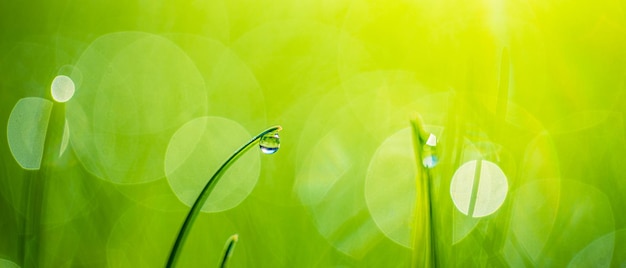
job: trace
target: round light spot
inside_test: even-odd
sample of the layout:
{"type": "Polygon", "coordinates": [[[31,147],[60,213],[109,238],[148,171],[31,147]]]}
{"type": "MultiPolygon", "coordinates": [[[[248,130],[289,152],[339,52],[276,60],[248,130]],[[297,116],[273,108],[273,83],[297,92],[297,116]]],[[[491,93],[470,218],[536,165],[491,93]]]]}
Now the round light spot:
{"type": "Polygon", "coordinates": [[[615,248],[616,240],[616,232],[611,232],[608,234],[603,236],[596,239],[583,249],[577,253],[575,257],[572,259],[568,265],[568,267],[611,267],[612,260],[615,248]]]}
{"type": "Polygon", "coordinates": [[[20,266],[13,262],[5,259],[0,258],[0,267],[5,268],[19,268],[20,266]]]}
{"type": "MultiPolygon", "coordinates": [[[[344,122],[337,127],[318,137],[311,145],[307,151],[308,157],[304,159],[297,175],[296,190],[301,200],[311,212],[313,216],[314,223],[322,236],[339,251],[356,258],[362,258],[384,236],[370,215],[364,198],[363,181],[369,155],[374,148],[369,147],[371,142],[366,135],[358,135],[359,131],[364,131],[353,124],[344,122]]],[[[356,123],[355,119],[350,121],[356,123]]]]}
{"type": "Polygon", "coordinates": [[[414,210],[416,193],[415,191],[416,163],[412,145],[412,134],[410,128],[405,128],[388,137],[380,146],[372,158],[368,167],[365,185],[365,195],[367,206],[374,220],[382,232],[393,241],[403,246],[410,248],[412,214],[414,210]]]}
{"type": "Polygon", "coordinates": [[[539,259],[553,232],[559,209],[559,202],[561,195],[561,180],[557,179],[547,179],[543,178],[538,180],[532,180],[519,187],[516,191],[515,198],[511,200],[513,202],[510,216],[512,233],[516,236],[519,244],[527,253],[526,254],[533,260],[539,259]]]}
{"type": "MultiPolygon", "coordinates": [[[[193,120],[184,125],[173,135],[167,148],[165,160],[165,171],[169,184],[176,195],[185,205],[192,206],[209,179],[228,158],[234,152],[252,137],[242,126],[231,120],[219,117],[201,117],[193,120]]],[[[202,208],[203,212],[216,212],[226,210],[237,206],[249,195],[256,184],[260,173],[260,158],[257,152],[247,152],[236,161],[226,172],[220,180],[202,208]]]]}
{"type": "Polygon", "coordinates": [[[75,88],[80,88],[82,84],[83,78],[82,72],[76,66],[72,65],[64,65],[60,67],[58,73],[57,71],[57,75],[65,75],[71,78],[75,86],[75,88]]]}
{"type": "Polygon", "coordinates": [[[508,184],[506,176],[500,168],[494,163],[484,160],[472,160],[460,166],[452,177],[450,192],[453,201],[458,210],[464,214],[474,217],[483,217],[491,214],[498,210],[503,203],[507,195],[508,189],[508,184]]]}
{"type": "Polygon", "coordinates": [[[67,105],[66,112],[68,124],[70,125],[71,147],[81,162],[89,172],[100,178],[119,184],[133,184],[151,182],[164,177],[164,159],[168,142],[178,128],[192,119],[206,114],[208,104],[205,83],[192,60],[178,46],[166,39],[157,35],[135,32],[120,32],[102,36],[95,40],[85,51],[76,64],[70,77],[80,77],[75,74],[80,72],[82,79],[81,88],[67,105]]]}
{"type": "Polygon", "coordinates": [[[13,156],[20,166],[25,169],[35,170],[40,168],[44,147],[45,139],[50,115],[52,108],[52,102],[45,99],[33,97],[21,99],[17,102],[10,114],[7,127],[7,137],[10,150],[13,156]]]}
{"type": "Polygon", "coordinates": [[[51,89],[51,93],[54,100],[58,102],[66,102],[71,99],[75,91],[75,87],[74,83],[70,77],[64,75],[56,76],[52,82],[51,89]]]}
{"type": "Polygon", "coordinates": [[[243,125],[250,129],[263,129],[267,127],[266,116],[268,109],[262,87],[257,79],[258,69],[253,70],[246,59],[241,57],[243,54],[235,52],[231,46],[226,46],[218,40],[203,36],[184,34],[169,34],[165,35],[182,49],[195,63],[206,84],[210,97],[207,108],[207,114],[226,117],[243,125]],[[235,105],[238,109],[232,109],[235,105]]]}

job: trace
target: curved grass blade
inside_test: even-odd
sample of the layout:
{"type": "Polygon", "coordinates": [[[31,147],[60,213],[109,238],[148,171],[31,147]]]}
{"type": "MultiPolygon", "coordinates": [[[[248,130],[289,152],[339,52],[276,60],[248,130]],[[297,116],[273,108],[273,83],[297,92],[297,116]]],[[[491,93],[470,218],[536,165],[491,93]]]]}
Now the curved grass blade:
{"type": "Polygon", "coordinates": [[[227,263],[231,256],[235,246],[238,241],[238,234],[233,234],[235,235],[230,236],[226,243],[224,250],[223,256],[219,267],[223,268],[227,267],[227,263]]]}
{"type": "Polygon", "coordinates": [[[269,128],[258,134],[232,154],[212,176],[207,183],[196,200],[182,225],[176,240],[170,253],[166,267],[173,267],[177,261],[183,246],[191,229],[193,223],[199,214],[201,209],[221,177],[230,166],[241,156],[248,150],[259,142],[263,136],[283,130],[281,126],[275,126],[269,128]]]}

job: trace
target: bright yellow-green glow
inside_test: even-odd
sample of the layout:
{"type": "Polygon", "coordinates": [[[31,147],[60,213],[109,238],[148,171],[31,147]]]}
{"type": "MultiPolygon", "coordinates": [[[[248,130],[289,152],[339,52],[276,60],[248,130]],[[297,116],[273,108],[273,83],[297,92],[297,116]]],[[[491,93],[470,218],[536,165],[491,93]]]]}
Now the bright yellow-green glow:
{"type": "Polygon", "coordinates": [[[620,266],[626,262],[626,217],[619,209],[626,206],[626,118],[626,5],[620,0],[573,1],[557,0],[333,0],[88,1],[79,5],[72,1],[62,0],[34,5],[18,1],[0,1],[0,118],[6,133],[0,151],[0,257],[23,267],[161,267],[197,188],[226,155],[268,125],[282,125],[280,152],[268,157],[252,152],[221,181],[224,185],[207,204],[214,213],[201,213],[180,258],[181,268],[216,265],[226,239],[235,232],[243,237],[228,264],[233,267],[408,267],[418,254],[407,243],[424,212],[412,210],[416,178],[409,178],[424,159],[413,159],[411,138],[403,134],[416,113],[422,115],[424,125],[436,138],[437,165],[431,168],[433,259],[439,267],[515,267],[620,266]],[[61,145],[61,155],[41,164],[42,152],[56,152],[61,145]]]}

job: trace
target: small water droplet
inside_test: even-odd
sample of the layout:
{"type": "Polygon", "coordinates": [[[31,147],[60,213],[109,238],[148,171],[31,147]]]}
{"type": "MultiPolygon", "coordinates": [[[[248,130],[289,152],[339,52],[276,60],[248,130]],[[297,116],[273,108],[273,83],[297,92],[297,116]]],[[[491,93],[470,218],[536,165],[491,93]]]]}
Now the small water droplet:
{"type": "Polygon", "coordinates": [[[435,135],[431,134],[430,134],[426,142],[423,146],[422,154],[423,156],[422,162],[425,168],[432,168],[436,166],[438,163],[438,158],[436,152],[437,139],[435,135]]]}
{"type": "Polygon", "coordinates": [[[280,140],[278,132],[271,132],[261,137],[259,145],[262,152],[266,154],[272,154],[276,152],[277,152],[280,147],[280,140]]]}

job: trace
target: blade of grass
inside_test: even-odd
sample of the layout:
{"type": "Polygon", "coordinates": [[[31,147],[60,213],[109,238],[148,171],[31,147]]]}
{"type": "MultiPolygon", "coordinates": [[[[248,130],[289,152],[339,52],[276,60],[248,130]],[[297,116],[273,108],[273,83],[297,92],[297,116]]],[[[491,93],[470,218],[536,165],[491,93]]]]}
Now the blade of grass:
{"type": "Polygon", "coordinates": [[[230,236],[226,243],[224,250],[223,256],[220,263],[220,268],[225,268],[227,265],[227,263],[231,256],[235,246],[238,241],[238,234],[233,234],[235,235],[230,236]]]}
{"type": "Polygon", "coordinates": [[[282,126],[275,126],[267,129],[257,135],[233,153],[212,176],[207,183],[196,200],[182,225],[176,240],[175,241],[169,256],[166,267],[173,267],[177,261],[185,241],[190,232],[193,223],[199,214],[205,202],[208,198],[223,174],[234,162],[248,150],[259,142],[261,138],[268,134],[282,130],[282,126]]]}
{"type": "Polygon", "coordinates": [[[41,232],[41,227],[44,208],[48,189],[48,180],[57,162],[59,155],[61,140],[65,119],[65,104],[61,103],[54,103],[51,111],[45,138],[41,162],[39,170],[32,172],[27,183],[26,192],[26,218],[24,221],[25,236],[23,244],[23,261],[24,267],[35,267],[39,266],[40,254],[42,241],[41,232]]]}
{"type": "Polygon", "coordinates": [[[416,183],[416,195],[414,211],[413,228],[413,246],[412,267],[436,267],[436,252],[434,242],[435,233],[433,223],[433,214],[431,198],[431,181],[430,170],[422,166],[422,158],[423,154],[422,149],[426,142],[425,137],[427,136],[420,118],[418,114],[411,120],[411,124],[413,132],[413,142],[417,168],[416,183]],[[423,211],[425,217],[420,221],[418,212],[423,211]]]}

